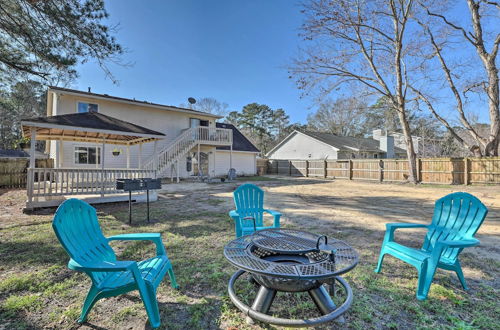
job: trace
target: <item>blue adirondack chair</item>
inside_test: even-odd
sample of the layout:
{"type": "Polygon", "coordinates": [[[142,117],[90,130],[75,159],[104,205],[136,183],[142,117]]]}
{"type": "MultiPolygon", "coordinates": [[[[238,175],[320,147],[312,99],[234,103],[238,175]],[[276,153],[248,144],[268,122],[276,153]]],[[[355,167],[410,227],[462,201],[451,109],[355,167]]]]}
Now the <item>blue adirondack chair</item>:
{"type": "Polygon", "coordinates": [[[439,268],[455,271],[464,289],[468,290],[458,257],[463,248],[474,246],[480,243],[474,236],[487,215],[488,210],[478,199],[470,194],[462,192],[456,192],[448,195],[436,201],[431,225],[400,223],[388,223],[377,266],[375,272],[380,272],[385,254],[389,254],[416,267],[419,275],[416,295],[419,300],[426,300],[436,269],[439,268]],[[415,249],[398,244],[394,240],[395,229],[402,229],[413,228],[428,228],[427,234],[421,249],[415,249]]]}
{"type": "Polygon", "coordinates": [[[236,237],[252,234],[256,230],[260,230],[270,228],[279,228],[281,214],[280,212],[264,209],[264,191],[256,185],[250,184],[243,184],[236,189],[233,194],[233,197],[236,209],[229,212],[229,216],[235,221],[235,227],[236,237]],[[263,213],[269,213],[275,218],[272,226],[265,227],[263,221],[263,213]]]}
{"type": "Polygon", "coordinates": [[[76,271],[84,272],[92,279],[92,285],[85,300],[78,322],[82,323],[86,321],[88,314],[95,303],[100,299],[115,296],[138,289],[148,315],[151,326],[155,328],[160,326],[159,310],[156,298],[156,289],[168,271],[172,287],[178,288],[170,260],[168,258],[159,233],[124,234],[108,237],[104,237],[99,225],[95,209],[85,202],[77,199],[69,199],[60,205],[55,214],[53,222],[53,228],[60,242],[71,258],[68,264],[69,268],[76,271]],[[115,240],[147,240],[155,243],[157,256],[140,262],[130,261],[118,261],[114,252],[108,242],[115,240]]]}

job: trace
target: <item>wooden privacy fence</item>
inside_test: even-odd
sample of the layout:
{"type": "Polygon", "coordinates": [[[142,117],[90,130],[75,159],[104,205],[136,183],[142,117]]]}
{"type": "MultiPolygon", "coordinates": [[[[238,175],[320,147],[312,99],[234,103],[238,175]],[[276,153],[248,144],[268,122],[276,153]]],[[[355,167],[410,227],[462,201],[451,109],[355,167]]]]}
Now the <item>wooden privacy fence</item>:
{"type": "MultiPolygon", "coordinates": [[[[404,182],[408,180],[408,161],[404,159],[346,159],[344,160],[268,160],[267,169],[267,174],[274,174],[292,176],[311,177],[334,178],[354,180],[369,180],[383,182],[404,182]]],[[[418,181],[422,183],[435,184],[500,184],[500,157],[487,157],[483,158],[435,158],[417,159],[418,181]]]]}
{"type": "MultiPolygon", "coordinates": [[[[0,188],[22,188],[26,187],[27,177],[27,168],[29,164],[29,160],[25,158],[0,158],[0,188]]],[[[36,167],[41,168],[53,168],[53,159],[35,159],[36,167]]]]}

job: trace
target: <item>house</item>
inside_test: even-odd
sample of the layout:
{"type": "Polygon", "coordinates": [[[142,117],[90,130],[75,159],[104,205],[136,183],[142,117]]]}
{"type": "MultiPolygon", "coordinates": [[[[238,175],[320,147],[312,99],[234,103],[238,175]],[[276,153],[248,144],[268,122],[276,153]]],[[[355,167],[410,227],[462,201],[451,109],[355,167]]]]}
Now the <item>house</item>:
{"type": "Polygon", "coordinates": [[[46,141],[46,151],[54,161],[54,168],[37,168],[35,160],[35,143],[31,143],[27,185],[27,210],[39,207],[57,206],[66,199],[73,197],[83,199],[90,203],[116,202],[131,199],[135,201],[145,201],[149,196],[154,200],[158,197],[154,191],[149,194],[141,189],[130,194],[118,189],[116,179],[158,178],[169,177],[173,180],[191,176],[225,176],[232,167],[239,174],[252,175],[256,173],[256,156],[260,151],[231,124],[216,123],[220,116],[189,109],[75,90],[50,86],[47,97],[47,116],[21,120],[23,135],[33,141],[46,141]]]}
{"type": "Polygon", "coordinates": [[[402,158],[406,157],[406,151],[400,148],[394,146],[394,139],[390,136],[381,136],[379,141],[371,138],[365,138],[338,136],[334,134],[328,133],[304,131],[299,131],[295,130],[281,142],[268,152],[267,157],[270,159],[339,159],[364,158],[402,158]]]}
{"type": "Polygon", "coordinates": [[[125,120],[130,123],[164,134],[164,138],[157,141],[156,146],[150,144],[138,145],[132,145],[123,147],[109,146],[104,149],[109,154],[104,157],[99,156],[103,152],[100,144],[84,142],[66,141],[52,141],[47,144],[47,151],[54,160],[57,168],[91,168],[100,167],[100,159],[104,159],[104,168],[151,168],[156,159],[157,165],[157,177],[174,177],[184,178],[198,174],[196,162],[200,161],[202,174],[210,176],[219,176],[226,175],[231,167],[235,168],[237,173],[243,175],[252,175],[256,173],[256,164],[257,148],[232,125],[216,123],[220,116],[190,109],[113,96],[57,87],[49,87],[47,99],[47,117],[79,113],[96,113],[125,120]],[[213,137],[212,143],[196,143],[196,140],[206,140],[213,137]],[[175,152],[175,159],[168,159],[175,152]]]}

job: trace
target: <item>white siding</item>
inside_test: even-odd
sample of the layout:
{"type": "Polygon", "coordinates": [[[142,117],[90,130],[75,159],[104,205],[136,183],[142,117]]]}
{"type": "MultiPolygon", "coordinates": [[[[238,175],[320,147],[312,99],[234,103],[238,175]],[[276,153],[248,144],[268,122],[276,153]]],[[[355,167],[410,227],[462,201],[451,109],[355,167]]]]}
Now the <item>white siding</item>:
{"type": "Polygon", "coordinates": [[[267,156],[271,159],[337,159],[337,151],[332,147],[308,136],[300,133],[296,133],[270,154],[267,156]]]}
{"type": "MultiPolygon", "coordinates": [[[[204,120],[209,120],[211,126],[215,125],[214,118],[191,114],[165,110],[144,106],[121,103],[110,100],[102,100],[70,95],[62,93],[53,104],[58,106],[52,114],[59,115],[77,112],[77,102],[81,102],[97,103],[99,107],[98,111],[103,114],[130,122],[165,134],[165,139],[158,142],[157,150],[160,151],[181,133],[185,129],[189,128],[189,118],[198,118],[204,120]]],[[[105,168],[126,168],[126,146],[114,145],[105,145],[105,168]],[[116,148],[123,150],[119,156],[113,156],[112,151],[116,148]]],[[[63,163],[63,167],[95,167],[95,165],[80,165],[74,163],[74,147],[78,145],[83,145],[88,146],[97,144],[70,142],[64,142],[63,163]]],[[[139,146],[130,146],[130,168],[137,168],[139,164],[138,158],[139,150],[139,146]]],[[[142,146],[143,164],[152,157],[153,151],[153,143],[147,143],[142,146]]],[[[57,161],[57,142],[52,142],[50,146],[51,157],[54,157],[57,161]]],[[[181,176],[187,176],[185,160],[180,165],[180,172],[181,176]]]]}
{"type": "MultiPolygon", "coordinates": [[[[256,175],[256,153],[247,152],[243,152],[233,151],[232,156],[232,167],[236,169],[237,175],[256,175]]],[[[218,150],[215,156],[215,176],[227,175],[230,168],[230,152],[226,151],[218,150]]]]}

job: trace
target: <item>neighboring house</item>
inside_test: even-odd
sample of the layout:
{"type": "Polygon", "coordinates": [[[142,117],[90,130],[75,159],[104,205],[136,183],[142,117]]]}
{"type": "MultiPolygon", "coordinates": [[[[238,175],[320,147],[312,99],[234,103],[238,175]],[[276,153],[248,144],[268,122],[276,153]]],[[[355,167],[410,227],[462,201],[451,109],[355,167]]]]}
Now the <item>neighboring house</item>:
{"type": "Polygon", "coordinates": [[[155,163],[159,178],[173,175],[181,177],[188,177],[197,174],[197,162],[199,158],[204,175],[216,176],[227,175],[230,166],[236,169],[237,174],[252,175],[256,173],[256,156],[260,151],[232,125],[216,123],[221,116],[185,108],[158,104],[143,101],[57,87],[49,87],[47,99],[47,117],[78,113],[94,112],[122,120],[164,134],[165,138],[158,141],[156,147],[151,143],[126,147],[107,144],[104,148],[106,155],[101,158],[102,146],[94,142],[54,141],[47,142],[47,151],[54,160],[55,168],[101,168],[100,160],[104,159],[104,168],[152,168],[155,163]],[[205,143],[208,139],[214,143],[205,143]],[[175,159],[169,155],[175,154],[175,159]],[[206,141],[202,143],[196,141],[206,141]]]}
{"type": "Polygon", "coordinates": [[[329,133],[301,131],[296,130],[288,136],[271,150],[266,156],[270,159],[340,159],[363,158],[404,158],[406,155],[406,151],[400,148],[394,146],[394,139],[390,136],[382,136],[379,141],[369,138],[362,138],[339,136],[329,133]]]}

